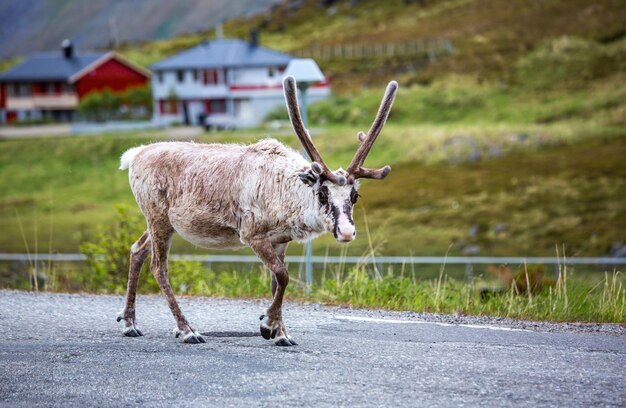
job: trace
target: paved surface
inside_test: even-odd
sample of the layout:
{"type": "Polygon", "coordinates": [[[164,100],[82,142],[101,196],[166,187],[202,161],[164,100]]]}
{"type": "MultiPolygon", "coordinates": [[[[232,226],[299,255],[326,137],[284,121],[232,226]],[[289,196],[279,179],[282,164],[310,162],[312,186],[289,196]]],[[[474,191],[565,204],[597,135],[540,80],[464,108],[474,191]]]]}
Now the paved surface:
{"type": "Polygon", "coordinates": [[[377,311],[366,311],[287,303],[285,319],[299,346],[282,349],[256,335],[259,315],[268,302],[195,298],[180,298],[182,307],[197,330],[209,333],[206,344],[186,345],[169,335],[174,322],[161,296],[138,297],[138,324],[146,336],[139,338],[126,338],[121,335],[122,324],[114,320],[124,301],[120,296],[69,295],[0,291],[0,405],[13,406],[171,406],[467,406],[622,406],[626,405],[626,338],[624,326],[579,326],[524,324],[498,319],[478,319],[377,311]],[[520,326],[553,331],[520,330],[520,326]]]}
{"type": "Polygon", "coordinates": [[[53,137],[66,136],[70,135],[71,128],[69,124],[55,124],[53,125],[16,126],[4,126],[0,127],[0,140],[5,139],[13,139],[39,137],[53,137]]]}

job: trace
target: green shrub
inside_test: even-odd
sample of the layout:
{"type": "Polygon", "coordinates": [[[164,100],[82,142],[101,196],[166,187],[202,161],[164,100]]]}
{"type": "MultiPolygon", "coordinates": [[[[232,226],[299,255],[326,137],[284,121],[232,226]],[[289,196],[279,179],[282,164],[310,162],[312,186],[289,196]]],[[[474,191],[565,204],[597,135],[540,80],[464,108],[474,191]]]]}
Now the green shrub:
{"type": "MultiPolygon", "coordinates": [[[[115,218],[112,224],[105,226],[98,226],[95,236],[89,239],[84,237],[79,249],[87,258],[87,265],[90,272],[79,275],[81,290],[92,292],[111,293],[124,293],[126,289],[130,262],[130,248],[145,231],[145,222],[141,216],[135,215],[129,206],[117,205],[115,218]]],[[[244,281],[241,276],[224,273],[218,275],[210,271],[199,262],[168,260],[168,273],[171,285],[174,291],[181,294],[199,294],[203,293],[228,294],[233,297],[243,293],[232,290],[244,281]]],[[[138,291],[142,293],[155,293],[160,290],[149,269],[150,257],[144,264],[139,280],[138,291]]],[[[242,285],[242,289],[259,286],[260,277],[253,277],[253,284],[242,285]]]]}
{"type": "MultiPolygon", "coordinates": [[[[95,236],[90,240],[84,240],[80,245],[80,250],[87,258],[87,263],[90,273],[81,274],[82,287],[87,291],[121,293],[125,290],[128,276],[131,245],[145,232],[145,225],[138,216],[133,216],[128,206],[117,205],[114,222],[106,227],[98,226],[95,236]]],[[[140,278],[140,287],[153,286],[147,282],[146,275],[144,272],[140,278]]]]}
{"type": "Polygon", "coordinates": [[[112,92],[108,89],[101,92],[93,92],[86,96],[78,105],[78,112],[84,117],[91,120],[95,120],[99,121],[108,120],[114,117],[120,109],[122,102],[120,95],[112,92]]]}
{"type": "Polygon", "coordinates": [[[123,92],[113,92],[108,89],[98,92],[93,92],[86,96],[78,105],[78,112],[86,119],[91,120],[102,121],[116,119],[126,119],[145,118],[150,116],[152,111],[152,99],[150,86],[141,86],[128,89],[123,92]]]}
{"type": "Polygon", "coordinates": [[[266,115],[265,120],[265,121],[282,120],[289,120],[289,118],[286,107],[285,107],[281,105],[276,108],[272,110],[266,115]]]}

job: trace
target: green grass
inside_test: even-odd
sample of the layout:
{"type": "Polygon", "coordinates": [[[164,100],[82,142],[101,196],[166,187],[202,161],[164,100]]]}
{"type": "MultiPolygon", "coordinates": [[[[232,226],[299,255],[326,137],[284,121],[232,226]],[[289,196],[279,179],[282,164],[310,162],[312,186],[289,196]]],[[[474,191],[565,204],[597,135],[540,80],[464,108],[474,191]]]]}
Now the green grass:
{"type": "MultiPolygon", "coordinates": [[[[535,320],[626,323],[626,280],[621,272],[606,273],[602,275],[572,272],[565,265],[561,266],[558,278],[531,291],[517,286],[502,288],[485,296],[484,289],[493,287],[493,281],[479,278],[471,282],[450,278],[443,265],[440,274],[433,279],[422,279],[419,268],[410,272],[408,267],[377,278],[362,268],[345,269],[340,266],[329,266],[328,270],[308,293],[293,273],[285,297],[289,300],[310,301],[335,305],[346,305],[362,308],[380,308],[396,310],[493,316],[535,320]]],[[[210,270],[196,262],[170,262],[170,280],[176,294],[240,298],[270,298],[270,274],[265,268],[254,268],[242,271],[210,270]]],[[[74,291],[124,294],[125,283],[109,285],[114,280],[100,280],[97,287],[89,286],[91,273],[81,269],[57,270],[53,267],[47,271],[49,280],[46,290],[63,292],[74,291]]],[[[140,293],[158,293],[159,289],[150,273],[144,269],[140,283],[140,293]]],[[[29,289],[28,280],[23,279],[18,282],[4,283],[2,287],[29,289]]],[[[120,272],[115,281],[121,281],[124,274],[120,272]]]]}
{"type": "MultiPolygon", "coordinates": [[[[391,164],[394,170],[385,181],[363,181],[361,200],[354,211],[360,237],[347,248],[350,255],[360,255],[371,250],[364,233],[366,215],[376,251],[387,255],[443,254],[452,242],[452,253],[459,253],[469,245],[478,245],[484,255],[552,255],[554,244],[565,244],[570,255],[604,255],[611,243],[626,240],[626,203],[623,198],[626,176],[626,140],[619,130],[576,123],[549,125],[504,125],[387,126],[368,160],[369,165],[391,164]],[[479,228],[476,234],[469,234],[473,226],[479,228]]],[[[118,171],[119,155],[128,147],[168,137],[161,132],[130,136],[111,135],[31,140],[0,141],[0,230],[0,251],[23,252],[27,250],[22,237],[22,229],[30,251],[76,251],[81,238],[94,233],[97,225],[111,223],[117,203],[126,204],[138,212],[128,185],[126,172],[118,171]]],[[[347,166],[356,146],[355,128],[329,127],[315,132],[314,139],[332,167],[347,166]]],[[[230,134],[201,136],[198,141],[228,141],[249,142],[268,135],[264,130],[230,134]]],[[[338,253],[342,248],[328,235],[315,241],[314,248],[317,253],[338,253]]],[[[174,252],[205,252],[177,239],[174,252]]],[[[282,135],[280,139],[296,147],[296,137],[282,135]]],[[[293,244],[290,253],[299,254],[302,247],[293,244]]]]}

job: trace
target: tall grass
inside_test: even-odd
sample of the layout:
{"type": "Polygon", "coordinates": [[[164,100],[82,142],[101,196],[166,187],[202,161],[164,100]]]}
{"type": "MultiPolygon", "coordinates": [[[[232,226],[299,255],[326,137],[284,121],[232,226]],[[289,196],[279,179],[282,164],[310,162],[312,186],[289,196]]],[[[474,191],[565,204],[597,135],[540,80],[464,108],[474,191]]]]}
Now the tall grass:
{"type": "MultiPolygon", "coordinates": [[[[442,267],[442,274],[433,279],[405,276],[400,272],[389,269],[381,278],[377,278],[371,266],[357,266],[346,270],[344,265],[325,265],[326,274],[322,274],[310,290],[305,290],[305,284],[293,275],[286,293],[286,299],[355,307],[452,314],[506,317],[510,318],[555,321],[599,322],[626,323],[626,300],[625,275],[619,271],[606,272],[601,278],[590,282],[589,275],[573,276],[566,265],[562,265],[555,285],[547,285],[538,291],[522,290],[514,283],[485,297],[482,290],[494,283],[480,279],[467,281],[450,277],[442,267]]],[[[170,277],[172,286],[176,294],[234,298],[270,299],[270,271],[261,267],[253,267],[245,270],[223,269],[211,269],[200,263],[188,261],[170,261],[170,277]]],[[[105,284],[100,287],[85,287],[80,284],[80,276],[91,272],[76,269],[55,271],[49,280],[45,290],[56,291],[86,291],[94,293],[125,293],[122,285],[105,284]]],[[[143,278],[139,293],[159,293],[159,289],[148,270],[142,272],[143,278]]]]}
{"type": "MultiPolygon", "coordinates": [[[[535,270],[525,265],[508,284],[493,287],[498,282],[480,277],[470,280],[454,278],[447,273],[445,264],[441,265],[438,275],[426,280],[413,270],[408,274],[404,265],[395,270],[390,267],[384,271],[374,268],[372,263],[365,263],[349,268],[343,263],[321,265],[317,278],[310,290],[298,279],[294,267],[286,296],[288,300],[310,301],[334,305],[346,305],[354,307],[452,314],[461,314],[555,321],[599,322],[626,323],[626,278],[620,270],[607,271],[601,276],[570,270],[564,257],[555,279],[544,279],[538,285],[535,270]]],[[[202,263],[190,261],[169,261],[171,286],[177,294],[235,298],[257,298],[270,299],[270,273],[266,268],[257,266],[243,269],[223,268],[211,268],[202,263]]],[[[64,268],[60,263],[49,266],[45,288],[38,290],[123,294],[128,265],[117,257],[128,258],[127,251],[116,245],[89,255],[91,248],[88,244],[85,249],[90,257],[87,267],[64,268]],[[120,248],[116,255],[115,248],[120,248]]],[[[139,293],[159,293],[159,289],[148,268],[143,269],[139,293]]],[[[36,290],[29,269],[23,276],[22,283],[12,281],[7,287],[36,290]]],[[[115,234],[125,236],[124,232],[115,229],[115,234]]]]}
{"type": "Polygon", "coordinates": [[[389,275],[380,280],[368,276],[364,269],[354,268],[341,280],[329,280],[316,287],[312,292],[311,298],[316,301],[335,304],[345,304],[357,307],[370,307],[403,310],[497,316],[516,318],[561,321],[586,321],[626,323],[626,295],[623,285],[624,277],[621,272],[606,273],[602,281],[594,285],[581,278],[575,279],[573,283],[567,284],[567,267],[563,266],[556,288],[549,286],[534,294],[529,290],[522,294],[514,284],[506,290],[485,298],[480,295],[480,288],[485,282],[467,282],[447,277],[445,273],[433,280],[419,281],[405,277],[389,275]]]}

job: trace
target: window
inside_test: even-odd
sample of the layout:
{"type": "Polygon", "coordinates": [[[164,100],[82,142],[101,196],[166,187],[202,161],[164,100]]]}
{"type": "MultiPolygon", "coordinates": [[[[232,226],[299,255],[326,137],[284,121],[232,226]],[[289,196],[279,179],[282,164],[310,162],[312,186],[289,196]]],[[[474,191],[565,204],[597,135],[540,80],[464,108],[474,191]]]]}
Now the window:
{"type": "Polygon", "coordinates": [[[215,69],[207,69],[203,71],[203,81],[204,85],[214,85],[219,83],[218,80],[218,71],[215,69]]]}
{"type": "Polygon", "coordinates": [[[198,82],[198,76],[199,78],[198,70],[194,70],[192,71],[193,75],[193,80],[194,82],[198,82]]]}
{"type": "Polygon", "coordinates": [[[181,83],[184,81],[184,71],[182,70],[178,70],[177,72],[176,70],[177,80],[180,84],[181,83]]]}
{"type": "Polygon", "coordinates": [[[157,74],[157,79],[159,83],[163,83],[163,72],[161,71],[160,70],[157,74]]]}
{"type": "Polygon", "coordinates": [[[213,99],[215,100],[210,100],[206,101],[206,107],[207,113],[226,113],[226,100],[224,99],[213,99]]]}
{"type": "Polygon", "coordinates": [[[9,95],[11,96],[20,97],[31,96],[33,91],[32,86],[31,84],[25,84],[15,83],[11,85],[13,86],[9,86],[7,90],[9,95]]]}
{"type": "Polygon", "coordinates": [[[270,67],[268,70],[268,75],[271,79],[272,78],[275,76],[275,71],[274,67],[270,67]]]}
{"type": "Polygon", "coordinates": [[[55,94],[55,83],[51,82],[46,84],[46,93],[49,94],[55,94]]]}
{"type": "Polygon", "coordinates": [[[178,101],[174,99],[163,99],[159,100],[159,109],[161,114],[177,114],[178,112],[178,101]]]}

